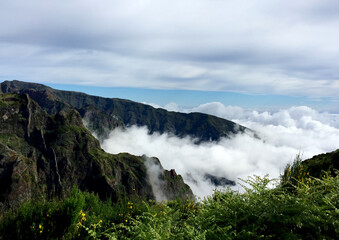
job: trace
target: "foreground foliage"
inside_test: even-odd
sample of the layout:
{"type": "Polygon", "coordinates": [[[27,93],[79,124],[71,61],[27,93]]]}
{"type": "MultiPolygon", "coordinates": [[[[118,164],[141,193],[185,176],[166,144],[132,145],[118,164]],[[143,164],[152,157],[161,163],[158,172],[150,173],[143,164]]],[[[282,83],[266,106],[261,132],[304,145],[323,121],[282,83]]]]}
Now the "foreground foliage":
{"type": "Polygon", "coordinates": [[[0,230],[0,239],[339,239],[339,179],[338,174],[334,177],[325,172],[321,178],[312,178],[300,168],[301,164],[297,162],[287,167],[280,182],[255,176],[244,181],[244,192],[239,192],[228,189],[224,191],[217,191],[211,196],[198,203],[188,199],[184,201],[179,200],[159,203],[152,201],[143,201],[139,199],[126,199],[114,204],[108,201],[102,203],[97,196],[74,189],[70,197],[62,201],[55,200],[47,202],[28,202],[24,204],[16,211],[10,211],[1,215],[0,230]],[[268,186],[272,184],[277,184],[274,188],[268,186]]]}

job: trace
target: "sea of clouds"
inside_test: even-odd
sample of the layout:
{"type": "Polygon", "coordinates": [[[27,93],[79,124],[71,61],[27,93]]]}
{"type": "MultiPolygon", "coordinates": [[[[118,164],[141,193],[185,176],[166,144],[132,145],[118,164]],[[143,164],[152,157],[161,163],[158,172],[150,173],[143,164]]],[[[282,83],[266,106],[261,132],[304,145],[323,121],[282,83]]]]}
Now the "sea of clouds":
{"type": "MultiPolygon", "coordinates": [[[[240,183],[239,178],[246,180],[248,176],[269,174],[269,178],[278,178],[287,164],[292,162],[297,155],[301,153],[303,160],[318,154],[332,151],[339,148],[339,114],[319,112],[306,106],[293,107],[274,112],[260,112],[233,106],[226,106],[217,102],[204,104],[192,109],[183,109],[173,103],[163,106],[168,110],[186,112],[201,112],[210,114],[230,120],[254,130],[259,134],[260,140],[247,134],[237,135],[229,139],[222,139],[218,142],[206,142],[199,145],[194,144],[194,140],[188,137],[184,138],[179,138],[170,134],[148,134],[148,128],[132,126],[126,129],[116,129],[110,133],[109,138],[102,142],[102,148],[111,153],[127,152],[137,155],[157,156],[165,169],[175,169],[177,173],[182,175],[186,183],[190,185],[195,195],[202,198],[213,193],[215,187],[203,177],[207,173],[220,177],[225,177],[240,183]]],[[[238,184],[235,188],[241,190],[238,184]]]]}

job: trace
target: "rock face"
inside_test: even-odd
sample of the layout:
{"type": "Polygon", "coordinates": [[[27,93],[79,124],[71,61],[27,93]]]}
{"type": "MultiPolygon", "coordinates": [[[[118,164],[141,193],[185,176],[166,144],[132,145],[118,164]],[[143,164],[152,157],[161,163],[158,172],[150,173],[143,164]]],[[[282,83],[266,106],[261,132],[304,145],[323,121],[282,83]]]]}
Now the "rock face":
{"type": "Polygon", "coordinates": [[[216,176],[206,173],[204,176],[205,179],[210,181],[210,183],[217,187],[220,186],[224,186],[222,187],[229,186],[235,186],[236,184],[236,182],[232,180],[230,180],[224,177],[220,177],[216,176]]]}
{"type": "MultiPolygon", "coordinates": [[[[101,148],[99,142],[84,126],[79,112],[66,104],[58,101],[53,102],[50,98],[43,100],[46,105],[50,104],[52,111],[58,113],[51,115],[41,108],[38,103],[31,99],[27,93],[17,94],[0,94],[0,208],[15,206],[28,199],[38,199],[56,197],[63,197],[70,193],[73,186],[77,186],[82,190],[96,193],[102,198],[110,198],[114,201],[127,196],[138,196],[148,199],[155,198],[145,164],[144,158],[125,153],[114,155],[104,152],[101,148]],[[57,111],[60,107],[61,111],[57,111]]],[[[169,196],[185,198],[184,194],[176,192],[175,185],[167,189],[169,196]]],[[[192,193],[188,186],[181,179],[177,181],[188,190],[184,193],[192,197],[192,193]]],[[[176,176],[167,177],[166,172],[161,174],[165,182],[171,182],[176,176]]]]}
{"type": "Polygon", "coordinates": [[[163,109],[156,109],[148,105],[137,103],[132,101],[114,98],[106,98],[98,97],[76,92],[56,90],[46,86],[39,84],[16,81],[6,81],[0,84],[2,93],[26,93],[50,114],[55,114],[62,110],[67,111],[75,108],[88,123],[87,127],[91,130],[96,132],[100,138],[106,138],[109,131],[118,126],[128,126],[132,125],[143,126],[148,126],[150,133],[157,132],[162,133],[167,132],[180,137],[190,136],[196,139],[197,143],[204,141],[217,141],[223,137],[230,137],[235,134],[239,133],[250,132],[254,135],[254,132],[233,122],[224,119],[209,115],[200,113],[191,113],[187,114],[167,111],[163,109]]]}
{"type": "Polygon", "coordinates": [[[182,176],[178,175],[173,168],[169,171],[164,169],[161,164],[158,158],[154,157],[148,157],[143,154],[143,158],[147,167],[149,177],[151,185],[157,201],[161,201],[176,198],[177,195],[187,197],[192,197],[192,192],[188,185],[184,183],[182,176]]]}

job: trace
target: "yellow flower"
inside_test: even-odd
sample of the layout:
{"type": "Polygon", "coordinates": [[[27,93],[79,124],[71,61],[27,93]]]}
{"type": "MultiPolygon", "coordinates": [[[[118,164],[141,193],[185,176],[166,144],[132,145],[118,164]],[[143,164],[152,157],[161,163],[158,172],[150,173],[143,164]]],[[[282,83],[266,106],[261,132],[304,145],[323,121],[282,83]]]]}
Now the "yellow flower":
{"type": "Polygon", "coordinates": [[[39,225],[39,229],[43,228],[42,227],[40,223],[39,225]]]}
{"type": "Polygon", "coordinates": [[[100,220],[99,223],[102,223],[102,220],[100,220]]]}

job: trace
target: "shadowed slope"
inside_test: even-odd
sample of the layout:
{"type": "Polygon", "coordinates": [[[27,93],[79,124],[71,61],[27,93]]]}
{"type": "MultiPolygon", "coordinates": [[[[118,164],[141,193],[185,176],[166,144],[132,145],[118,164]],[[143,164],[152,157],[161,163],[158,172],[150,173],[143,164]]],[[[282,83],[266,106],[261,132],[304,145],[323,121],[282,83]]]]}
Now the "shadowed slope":
{"type": "Polygon", "coordinates": [[[147,126],[150,132],[170,133],[180,137],[190,136],[197,139],[198,143],[202,141],[217,141],[223,137],[230,137],[235,134],[240,133],[244,133],[248,129],[233,122],[207,114],[199,113],[187,113],[170,112],[163,109],[157,109],[148,105],[126,100],[115,98],[107,98],[92,96],[82,93],[77,92],[56,90],[46,86],[39,84],[16,81],[6,81],[1,84],[1,91],[5,93],[7,92],[18,93],[28,93],[32,99],[38,102],[41,107],[51,114],[55,114],[61,110],[77,109],[83,118],[87,119],[89,129],[98,133],[99,137],[103,138],[107,137],[107,132],[118,126],[127,126],[132,125],[143,126],[147,126]]]}
{"type": "MultiPolygon", "coordinates": [[[[114,201],[127,196],[136,196],[148,199],[154,199],[154,196],[143,158],[125,153],[114,155],[104,152],[101,148],[99,143],[84,126],[79,113],[75,110],[61,111],[54,115],[50,115],[26,94],[0,94],[0,203],[5,206],[15,206],[26,200],[39,198],[62,197],[70,193],[73,186],[78,186],[80,189],[96,193],[102,198],[110,198],[114,201]]],[[[186,194],[193,195],[189,187],[181,181],[181,185],[186,186],[184,193],[177,193],[175,188],[168,189],[168,196],[185,198],[186,194]]]]}

